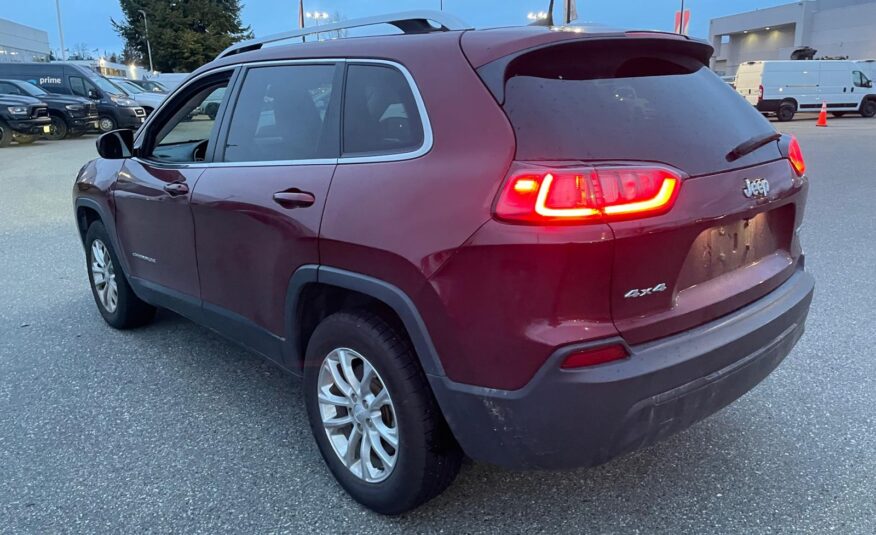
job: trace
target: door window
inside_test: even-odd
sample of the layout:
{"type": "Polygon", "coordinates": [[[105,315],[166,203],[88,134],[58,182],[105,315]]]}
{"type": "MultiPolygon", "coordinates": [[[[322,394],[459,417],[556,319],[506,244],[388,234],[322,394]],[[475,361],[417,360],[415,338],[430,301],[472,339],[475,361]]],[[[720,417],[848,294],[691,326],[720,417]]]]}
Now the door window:
{"type": "Polygon", "coordinates": [[[872,87],[870,80],[860,71],[853,71],[853,84],[857,87],[865,88],[872,87]]]}
{"type": "Polygon", "coordinates": [[[0,82],[0,94],[23,95],[25,94],[17,87],[13,84],[6,82],[0,82]]]}
{"type": "Polygon", "coordinates": [[[229,76],[223,75],[220,79],[207,82],[203,85],[184,92],[174,99],[150,127],[150,131],[155,133],[147,139],[152,148],[147,157],[161,162],[186,163],[205,161],[208,143],[216,128],[217,116],[220,108],[223,103],[229,76]]]}
{"type": "Polygon", "coordinates": [[[83,78],[74,76],[70,76],[69,79],[72,92],[76,95],[87,98],[89,97],[85,82],[83,78]]]}
{"type": "Polygon", "coordinates": [[[396,68],[380,65],[349,65],[347,71],[344,114],[343,151],[344,156],[356,156],[403,153],[416,150],[423,145],[424,133],[422,123],[413,93],[404,75],[396,68]]]}
{"type": "Polygon", "coordinates": [[[336,68],[333,64],[320,65],[289,65],[251,68],[247,72],[241,87],[229,126],[223,159],[228,162],[280,161],[337,158],[339,118],[331,105],[336,68]]]}

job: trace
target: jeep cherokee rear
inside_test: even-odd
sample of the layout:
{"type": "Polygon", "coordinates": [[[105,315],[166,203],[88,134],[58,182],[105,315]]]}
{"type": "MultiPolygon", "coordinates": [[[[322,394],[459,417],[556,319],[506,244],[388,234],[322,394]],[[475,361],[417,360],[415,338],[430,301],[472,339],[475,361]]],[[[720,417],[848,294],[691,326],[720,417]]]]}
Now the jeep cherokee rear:
{"type": "Polygon", "coordinates": [[[801,336],[814,285],[804,268],[798,236],[808,186],[797,141],[778,135],[763,118],[707,69],[710,46],[681,37],[654,33],[526,28],[468,31],[438,12],[384,20],[411,34],[260,48],[263,42],[239,45],[200,69],[172,94],[137,133],[113,132],[99,139],[100,158],[82,168],[75,187],[77,217],[98,309],[111,326],[129,327],[148,322],[157,306],[171,308],[304,375],[305,401],[317,445],[334,476],[355,499],[381,513],[400,514],[446,489],[459,469],[460,454],[510,467],[557,468],[597,464],[681,430],[744,394],[778,365],[801,336]],[[221,90],[216,116],[184,120],[221,90]]]}

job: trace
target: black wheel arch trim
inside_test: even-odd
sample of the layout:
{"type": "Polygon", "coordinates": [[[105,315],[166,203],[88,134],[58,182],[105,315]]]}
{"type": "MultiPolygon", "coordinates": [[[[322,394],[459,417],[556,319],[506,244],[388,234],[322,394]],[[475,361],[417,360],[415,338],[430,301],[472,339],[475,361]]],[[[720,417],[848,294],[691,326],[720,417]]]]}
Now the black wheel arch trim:
{"type": "Polygon", "coordinates": [[[289,352],[288,358],[298,362],[298,368],[303,364],[303,354],[298,354],[298,326],[294,324],[299,304],[299,300],[305,285],[316,282],[358,292],[378,300],[391,308],[401,320],[413,344],[424,372],[429,376],[446,376],[436,349],[428,332],[426,325],[410,297],[403,291],[394,285],[373,277],[359,273],[327,266],[306,265],[298,269],[290,280],[287,292],[286,322],[289,334],[287,347],[289,352]]]}
{"type": "Polygon", "coordinates": [[[74,208],[74,216],[76,221],[77,229],[79,229],[83,247],[86,245],[84,240],[87,229],[82,228],[78,213],[80,208],[86,208],[93,209],[98,215],[107,232],[112,243],[111,244],[120,262],[125,273],[130,273],[128,260],[124,253],[123,249],[119,247],[117,234],[114,222],[114,219],[107,208],[94,199],[86,197],[79,197],[75,199],[74,208]]]}

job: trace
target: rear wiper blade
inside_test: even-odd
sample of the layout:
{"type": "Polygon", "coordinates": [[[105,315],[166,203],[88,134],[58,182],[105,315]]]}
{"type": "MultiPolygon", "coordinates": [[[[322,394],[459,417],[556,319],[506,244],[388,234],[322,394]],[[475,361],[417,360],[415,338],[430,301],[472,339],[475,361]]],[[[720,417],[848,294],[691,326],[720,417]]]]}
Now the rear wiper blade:
{"type": "Polygon", "coordinates": [[[769,143],[777,140],[781,138],[781,134],[776,132],[775,132],[755,136],[741,143],[731,150],[726,156],[726,160],[730,162],[734,161],[748,154],[769,143]]]}

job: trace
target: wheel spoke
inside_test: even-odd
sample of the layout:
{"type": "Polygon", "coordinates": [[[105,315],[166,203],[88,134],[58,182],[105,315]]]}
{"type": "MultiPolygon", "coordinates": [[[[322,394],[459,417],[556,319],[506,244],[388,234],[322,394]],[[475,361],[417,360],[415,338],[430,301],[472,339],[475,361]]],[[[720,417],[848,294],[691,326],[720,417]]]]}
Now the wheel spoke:
{"type": "Polygon", "coordinates": [[[368,438],[371,450],[380,458],[384,466],[384,469],[392,468],[395,462],[395,458],[387,452],[380,440],[379,434],[374,430],[368,430],[368,438]]]}
{"type": "Polygon", "coordinates": [[[328,368],[335,386],[347,397],[350,397],[353,391],[352,387],[346,381],[339,369],[340,363],[336,361],[326,360],[325,364],[328,368]]]}
{"type": "Polygon", "coordinates": [[[342,416],[337,416],[327,419],[323,418],[323,423],[325,427],[331,429],[335,429],[349,425],[353,423],[353,418],[349,414],[342,416]]]}
{"type": "Polygon", "coordinates": [[[378,416],[371,419],[375,432],[386,442],[396,450],[398,446],[398,432],[397,428],[390,428],[385,425],[378,413],[378,416]]]}
{"type": "Polygon", "coordinates": [[[374,376],[374,370],[370,363],[363,361],[363,375],[362,379],[359,384],[359,395],[364,399],[371,394],[370,390],[370,386],[373,380],[374,376]]]}
{"type": "Polygon", "coordinates": [[[330,391],[331,385],[325,385],[320,390],[318,396],[320,403],[323,403],[336,406],[351,407],[352,403],[348,398],[334,395],[330,391]]]}
{"type": "Polygon", "coordinates": [[[355,375],[352,363],[353,358],[347,350],[340,350],[338,355],[341,369],[345,379],[354,392],[359,392],[359,382],[355,375]]]}
{"type": "Polygon", "coordinates": [[[346,448],[341,457],[346,466],[350,468],[356,460],[356,452],[359,447],[359,442],[362,436],[361,432],[354,426],[348,437],[346,448]]]}
{"type": "Polygon", "coordinates": [[[371,455],[372,447],[371,442],[367,433],[364,433],[361,438],[359,455],[360,459],[360,465],[361,465],[364,478],[367,481],[374,479],[375,477],[372,470],[371,459],[371,455]]]}
{"type": "Polygon", "coordinates": [[[376,409],[391,402],[387,391],[385,387],[384,387],[376,394],[371,402],[371,408],[376,409]]]}

